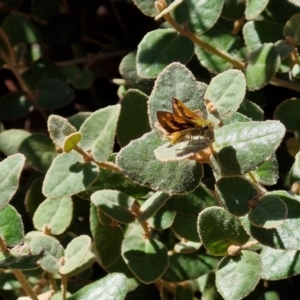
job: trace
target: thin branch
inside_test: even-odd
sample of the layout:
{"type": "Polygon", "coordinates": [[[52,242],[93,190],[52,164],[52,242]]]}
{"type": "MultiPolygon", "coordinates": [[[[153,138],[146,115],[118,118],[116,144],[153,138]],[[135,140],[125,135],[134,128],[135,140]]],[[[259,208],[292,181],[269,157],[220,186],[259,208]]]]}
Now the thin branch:
{"type": "Polygon", "coordinates": [[[277,86],[284,87],[295,91],[300,92],[300,85],[298,84],[292,83],[294,82],[287,81],[283,79],[277,77],[273,77],[271,81],[268,83],[277,86]]]}
{"type": "Polygon", "coordinates": [[[61,284],[62,282],[61,286],[62,298],[64,300],[66,299],[67,287],[67,276],[65,274],[61,274],[61,284]]]}
{"type": "Polygon", "coordinates": [[[30,298],[34,300],[38,300],[38,298],[37,296],[32,289],[29,284],[22,272],[18,270],[14,269],[11,270],[15,276],[22,286],[22,287],[26,293],[30,298]]]}
{"type": "Polygon", "coordinates": [[[0,236],[0,251],[4,253],[8,252],[8,250],[4,241],[0,236]]]}
{"type": "Polygon", "coordinates": [[[112,7],[114,13],[119,23],[121,28],[126,36],[128,33],[128,32],[124,23],[118,11],[114,2],[114,0],[110,0],[110,3],[112,7]]]}
{"type": "Polygon", "coordinates": [[[45,121],[47,121],[47,116],[45,112],[41,108],[37,106],[36,102],[36,98],[34,94],[29,87],[21,75],[18,71],[18,69],[14,67],[13,63],[12,63],[7,55],[2,51],[0,51],[0,54],[1,56],[4,60],[8,68],[9,69],[10,69],[16,78],[22,89],[25,92],[27,96],[27,98],[35,108],[41,114],[45,121]]]}
{"type": "MultiPolygon", "coordinates": [[[[226,52],[216,48],[212,46],[187,29],[187,28],[183,27],[176,22],[173,18],[169,12],[168,13],[164,13],[164,19],[175,29],[181,34],[188,37],[192,42],[200,47],[206,51],[211,53],[221,58],[230,63],[235,67],[242,70],[245,66],[244,63],[234,58],[226,52]]],[[[158,0],[160,1],[156,1],[156,5],[157,9],[161,12],[166,8],[166,4],[164,0],[158,0]]]]}
{"type": "Polygon", "coordinates": [[[131,50],[123,50],[119,51],[106,53],[100,53],[95,55],[91,55],[86,57],[77,58],[72,60],[57,62],[56,65],[62,67],[77,64],[84,64],[88,63],[91,64],[96,62],[97,61],[102,60],[113,57],[121,56],[127,54],[131,50]]]}

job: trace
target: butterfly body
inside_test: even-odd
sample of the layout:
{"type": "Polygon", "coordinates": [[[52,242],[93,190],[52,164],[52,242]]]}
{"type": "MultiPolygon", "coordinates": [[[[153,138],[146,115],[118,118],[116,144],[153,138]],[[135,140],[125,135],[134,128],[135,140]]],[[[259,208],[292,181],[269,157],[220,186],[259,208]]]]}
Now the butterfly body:
{"type": "Polygon", "coordinates": [[[200,115],[192,111],[185,106],[181,101],[176,98],[172,98],[172,105],[173,113],[164,111],[157,111],[157,117],[158,121],[161,127],[167,132],[166,137],[170,139],[173,145],[182,141],[186,137],[199,136],[203,136],[207,139],[213,139],[214,133],[213,134],[214,124],[210,121],[205,119],[200,115]]]}

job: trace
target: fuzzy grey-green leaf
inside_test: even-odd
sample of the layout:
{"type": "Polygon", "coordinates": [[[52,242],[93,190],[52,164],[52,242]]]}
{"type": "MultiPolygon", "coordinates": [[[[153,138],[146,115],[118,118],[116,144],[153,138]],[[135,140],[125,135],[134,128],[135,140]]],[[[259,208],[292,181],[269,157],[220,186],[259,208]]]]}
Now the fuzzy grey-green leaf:
{"type": "Polygon", "coordinates": [[[250,122],[231,124],[215,130],[215,141],[213,145],[215,151],[211,159],[214,170],[221,175],[237,175],[244,174],[249,171],[253,170],[262,164],[266,160],[271,157],[283,138],[285,131],[284,125],[277,121],[265,121],[263,122],[250,122]]]}
{"type": "Polygon", "coordinates": [[[153,152],[162,142],[160,137],[158,137],[155,132],[150,132],[137,140],[133,141],[121,150],[117,155],[116,162],[124,173],[124,174],[137,183],[168,194],[184,194],[195,189],[200,183],[202,176],[202,167],[201,165],[189,160],[184,160],[177,162],[161,162],[156,159],[153,152]]]}
{"type": "Polygon", "coordinates": [[[25,158],[23,154],[16,154],[8,157],[4,160],[0,162],[0,194],[1,192],[0,208],[2,208],[10,201],[12,197],[16,192],[18,188],[19,184],[19,179],[20,175],[25,163],[25,158]]]}
{"type": "Polygon", "coordinates": [[[194,52],[194,45],[192,41],[187,37],[182,35],[178,35],[176,31],[172,29],[157,29],[146,34],[143,39],[140,43],[138,47],[137,55],[136,59],[138,75],[145,78],[153,78],[157,77],[162,70],[172,62],[177,61],[184,64],[188,62],[191,58],[194,52]]]}

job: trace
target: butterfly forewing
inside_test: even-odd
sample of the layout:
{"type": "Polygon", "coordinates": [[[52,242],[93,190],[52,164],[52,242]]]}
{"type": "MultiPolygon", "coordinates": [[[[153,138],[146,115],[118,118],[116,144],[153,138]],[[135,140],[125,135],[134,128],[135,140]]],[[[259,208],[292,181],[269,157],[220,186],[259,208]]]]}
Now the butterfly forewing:
{"type": "Polygon", "coordinates": [[[192,111],[184,105],[181,101],[174,97],[172,99],[172,105],[173,111],[174,113],[183,117],[190,122],[196,126],[204,126],[209,124],[210,122],[203,118],[200,113],[198,114],[192,111]]]}
{"type": "Polygon", "coordinates": [[[157,114],[157,118],[162,127],[170,134],[176,132],[191,128],[195,127],[194,126],[193,124],[189,122],[184,118],[178,115],[168,112],[162,111],[158,111],[157,114]]]}
{"type": "Polygon", "coordinates": [[[172,99],[172,107],[174,114],[176,114],[182,117],[189,119],[196,119],[200,117],[200,116],[195,113],[185,106],[181,101],[174,97],[172,99]]]}
{"type": "Polygon", "coordinates": [[[172,98],[172,103],[173,113],[164,111],[157,111],[157,118],[160,125],[167,133],[166,136],[170,139],[172,144],[175,144],[181,141],[187,136],[191,137],[196,135],[203,136],[207,138],[213,138],[213,123],[205,119],[201,116],[192,111],[185,106],[181,101],[176,98],[172,98]]]}

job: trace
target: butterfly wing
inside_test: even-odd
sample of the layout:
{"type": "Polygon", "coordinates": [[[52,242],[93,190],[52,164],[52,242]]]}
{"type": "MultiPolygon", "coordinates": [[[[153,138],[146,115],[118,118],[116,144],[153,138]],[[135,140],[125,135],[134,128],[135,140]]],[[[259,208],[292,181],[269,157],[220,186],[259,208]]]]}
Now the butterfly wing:
{"type": "Polygon", "coordinates": [[[204,118],[203,117],[200,112],[196,113],[192,111],[184,105],[181,101],[174,97],[172,99],[172,106],[174,114],[176,114],[182,117],[188,122],[192,124],[196,127],[208,127],[212,128],[213,126],[212,122],[209,121],[204,118]]]}
{"type": "Polygon", "coordinates": [[[174,114],[176,114],[187,119],[193,120],[191,119],[198,119],[202,117],[192,111],[188,108],[178,99],[174,97],[172,99],[172,106],[174,114]]]}
{"type": "Polygon", "coordinates": [[[185,118],[179,115],[173,113],[162,111],[157,111],[157,117],[158,121],[163,128],[170,134],[174,133],[175,132],[182,131],[188,129],[194,128],[193,124],[189,123],[185,118]]]}

